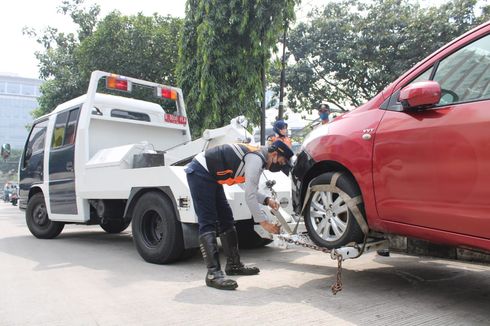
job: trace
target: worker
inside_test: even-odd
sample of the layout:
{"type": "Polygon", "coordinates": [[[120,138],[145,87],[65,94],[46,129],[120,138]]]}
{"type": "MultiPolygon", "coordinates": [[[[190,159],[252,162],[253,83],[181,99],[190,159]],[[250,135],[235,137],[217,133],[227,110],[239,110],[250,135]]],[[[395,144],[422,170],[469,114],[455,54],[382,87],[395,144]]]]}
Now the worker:
{"type": "Polygon", "coordinates": [[[321,123],[322,124],[327,124],[329,121],[330,108],[328,104],[323,103],[319,105],[318,112],[320,117],[321,123]]]}
{"type": "Polygon", "coordinates": [[[217,243],[217,230],[219,234],[224,253],[227,257],[225,271],[227,275],[254,275],[259,273],[259,269],[255,267],[247,267],[240,261],[237,232],[235,228],[233,214],[225,195],[223,185],[245,183],[245,200],[254,220],[270,233],[275,234],[279,233],[279,226],[268,221],[266,215],[261,209],[260,204],[268,206],[273,209],[279,209],[279,203],[273,199],[259,192],[258,187],[260,176],[264,168],[272,172],[282,171],[288,175],[290,169],[289,161],[293,154],[290,148],[281,141],[275,141],[272,145],[260,147],[243,144],[228,144],[217,146],[195,156],[185,170],[195,211],[198,216],[200,249],[207,267],[207,274],[205,280],[207,286],[223,290],[234,290],[238,286],[235,280],[225,278],[221,268],[217,243]]]}
{"type": "Polygon", "coordinates": [[[275,134],[276,135],[273,135],[268,138],[269,142],[269,144],[271,144],[277,140],[279,140],[283,142],[291,148],[292,144],[291,140],[288,136],[288,124],[283,120],[278,120],[274,123],[273,128],[273,130],[275,134]]]}

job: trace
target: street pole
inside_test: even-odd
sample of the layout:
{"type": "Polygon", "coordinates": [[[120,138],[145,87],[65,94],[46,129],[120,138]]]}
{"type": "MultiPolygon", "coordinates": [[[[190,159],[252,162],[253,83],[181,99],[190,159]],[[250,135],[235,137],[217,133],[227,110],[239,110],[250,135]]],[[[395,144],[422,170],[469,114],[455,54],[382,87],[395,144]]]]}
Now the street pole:
{"type": "Polygon", "coordinates": [[[280,80],[280,96],[279,101],[278,118],[279,120],[283,119],[284,113],[284,107],[283,102],[284,98],[285,78],[285,54],[286,46],[287,28],[288,26],[286,22],[284,26],[283,41],[283,50],[281,63],[282,65],[280,80]]]}
{"type": "Polygon", "coordinates": [[[260,132],[261,146],[265,145],[265,133],[266,125],[265,127],[266,121],[266,116],[265,112],[266,108],[266,79],[265,66],[266,62],[264,57],[263,61],[262,74],[263,98],[261,105],[261,127],[260,132]]]}

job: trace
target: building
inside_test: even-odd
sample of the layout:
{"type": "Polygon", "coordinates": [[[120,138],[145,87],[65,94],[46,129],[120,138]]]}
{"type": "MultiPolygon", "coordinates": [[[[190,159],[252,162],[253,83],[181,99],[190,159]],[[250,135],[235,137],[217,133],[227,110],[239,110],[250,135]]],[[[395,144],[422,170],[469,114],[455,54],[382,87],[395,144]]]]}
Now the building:
{"type": "Polygon", "coordinates": [[[28,133],[26,127],[32,123],[33,119],[31,112],[38,107],[37,99],[40,95],[39,87],[43,81],[35,79],[21,77],[10,74],[4,74],[0,73],[0,144],[9,143],[13,149],[23,149],[28,133]]]}

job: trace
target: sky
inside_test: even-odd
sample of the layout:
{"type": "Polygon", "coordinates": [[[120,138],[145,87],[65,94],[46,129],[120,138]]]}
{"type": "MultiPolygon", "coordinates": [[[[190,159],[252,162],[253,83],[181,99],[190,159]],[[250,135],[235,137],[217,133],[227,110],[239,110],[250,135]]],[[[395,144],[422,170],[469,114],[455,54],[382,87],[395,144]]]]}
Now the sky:
{"type": "MultiPolygon", "coordinates": [[[[37,60],[33,52],[43,50],[33,39],[23,35],[22,31],[25,26],[31,27],[41,32],[48,26],[55,27],[62,31],[74,31],[74,26],[69,17],[56,12],[63,0],[10,0],[1,2],[0,9],[0,42],[1,46],[0,57],[0,74],[6,73],[23,77],[38,78],[37,60]]],[[[101,18],[115,9],[126,15],[130,15],[142,12],[146,15],[150,15],[156,12],[161,15],[169,15],[177,17],[185,17],[185,0],[101,0],[97,1],[86,0],[86,6],[97,2],[101,8],[101,18]]]]}

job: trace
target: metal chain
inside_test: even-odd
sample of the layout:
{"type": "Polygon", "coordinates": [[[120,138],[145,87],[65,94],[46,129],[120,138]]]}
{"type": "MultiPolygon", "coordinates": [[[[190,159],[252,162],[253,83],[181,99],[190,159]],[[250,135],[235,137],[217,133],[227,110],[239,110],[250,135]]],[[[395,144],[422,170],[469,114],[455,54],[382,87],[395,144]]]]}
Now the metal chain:
{"type": "Polygon", "coordinates": [[[311,249],[325,253],[330,253],[333,252],[329,249],[305,242],[298,240],[294,240],[290,238],[286,237],[285,237],[282,235],[277,235],[277,237],[286,242],[289,243],[299,246],[311,249]]]}
{"type": "Polygon", "coordinates": [[[330,253],[332,258],[337,259],[338,265],[337,263],[336,282],[331,286],[331,290],[334,296],[335,295],[342,290],[342,260],[342,256],[329,249],[305,242],[298,240],[294,240],[288,237],[281,235],[277,235],[278,238],[288,243],[307,248],[311,249],[325,253],[330,253]]]}
{"type": "Polygon", "coordinates": [[[342,290],[342,278],[341,280],[342,274],[341,276],[342,268],[342,258],[339,254],[337,257],[337,259],[338,265],[336,277],[336,281],[331,287],[332,294],[335,295],[342,290]]]}

